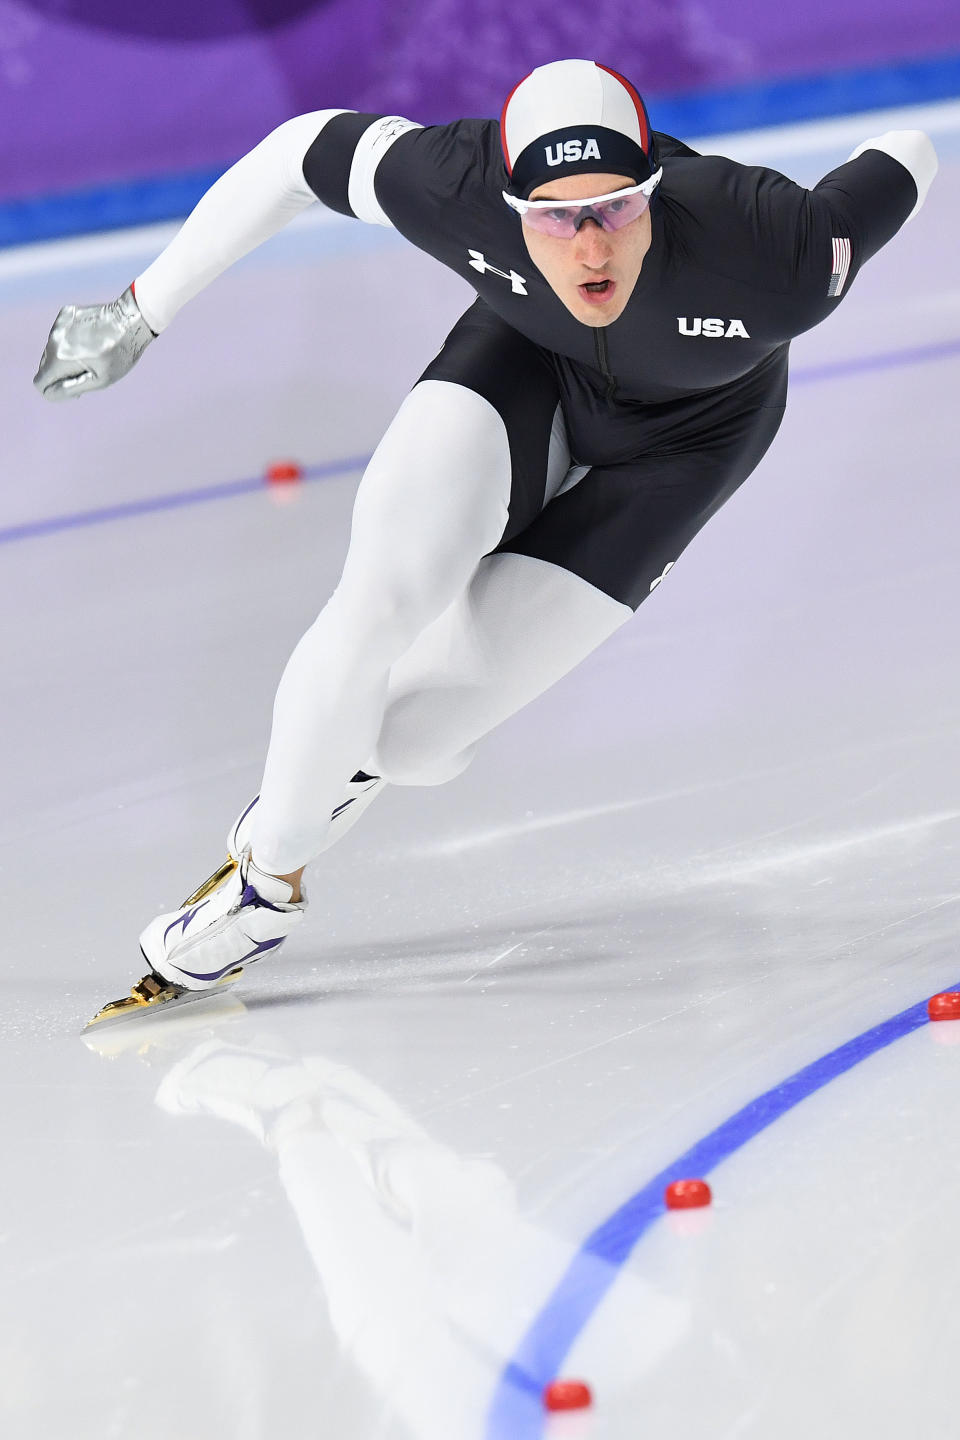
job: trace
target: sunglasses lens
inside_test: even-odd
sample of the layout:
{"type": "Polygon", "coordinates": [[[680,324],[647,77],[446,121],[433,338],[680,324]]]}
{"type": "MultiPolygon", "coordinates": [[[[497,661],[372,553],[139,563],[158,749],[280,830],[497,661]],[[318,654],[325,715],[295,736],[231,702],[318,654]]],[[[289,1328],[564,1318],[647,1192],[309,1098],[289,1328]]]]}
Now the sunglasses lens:
{"type": "Polygon", "coordinates": [[[524,225],[533,230],[559,238],[570,238],[576,234],[577,222],[582,213],[583,207],[559,207],[548,209],[529,209],[522,216],[524,225]]]}
{"type": "Polygon", "coordinates": [[[594,207],[601,217],[601,222],[606,229],[617,230],[636,219],[646,211],[651,199],[640,191],[620,198],[615,198],[600,203],[594,207]]]}
{"type": "Polygon", "coordinates": [[[557,206],[543,209],[531,208],[523,213],[523,223],[531,229],[559,238],[573,238],[584,219],[595,219],[607,230],[618,230],[640,216],[648,207],[650,198],[639,191],[622,197],[615,196],[592,205],[580,206],[557,206]]]}

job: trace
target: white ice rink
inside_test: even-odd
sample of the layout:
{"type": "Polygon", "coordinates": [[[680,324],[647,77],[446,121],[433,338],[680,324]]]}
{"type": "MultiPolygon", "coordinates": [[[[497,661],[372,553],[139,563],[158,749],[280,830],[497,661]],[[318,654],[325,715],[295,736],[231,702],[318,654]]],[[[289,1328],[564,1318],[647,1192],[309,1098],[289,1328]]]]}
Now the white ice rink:
{"type": "MultiPolygon", "coordinates": [[[[926,997],[960,984],[958,493],[960,105],[926,115],[943,164],[924,211],[864,272],[834,318],[794,345],[792,401],[774,449],[626,628],[576,672],[487,740],[467,774],[439,789],[390,790],[310,875],[311,917],[282,952],[227,994],[186,1011],[82,1036],[83,1022],[142,973],[135,939],[149,917],[180,902],[222,859],[225,830],[258,785],[274,689],[289,651],[335,585],[361,462],[470,294],[461,282],[390,233],[337,220],[300,223],[198,297],[121,387],[67,406],[44,406],[29,383],[56,308],[117,295],[170,232],[142,232],[0,255],[3,485],[0,494],[3,714],[0,1280],[0,1435],[10,1440],[610,1440],[957,1440],[960,1023],[926,1023],[926,997]],[[695,1163],[715,1190],[711,1210],[665,1215],[661,1187],[695,1163]],[[554,1375],[588,1380],[595,1403],[578,1414],[546,1416],[538,1392],[554,1375]],[[293,490],[230,486],[289,456],[326,472],[293,490]]],[[[891,122],[871,115],[843,124],[711,144],[811,181],[891,122]]]]}

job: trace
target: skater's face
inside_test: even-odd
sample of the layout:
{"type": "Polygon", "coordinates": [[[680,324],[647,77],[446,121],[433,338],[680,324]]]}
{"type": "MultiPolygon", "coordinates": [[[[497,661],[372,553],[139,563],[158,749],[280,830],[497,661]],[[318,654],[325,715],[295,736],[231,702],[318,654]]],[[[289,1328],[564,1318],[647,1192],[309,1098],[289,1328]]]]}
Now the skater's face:
{"type": "MultiPolygon", "coordinates": [[[[595,219],[586,218],[571,238],[548,235],[523,223],[524,239],[530,258],[568,310],[581,322],[591,327],[603,327],[615,321],[625,309],[639,276],[643,260],[652,238],[649,208],[636,219],[616,230],[605,230],[595,219]]],[[[636,186],[636,182],[625,176],[589,173],[546,182],[531,193],[530,200],[553,200],[566,204],[636,186]]]]}

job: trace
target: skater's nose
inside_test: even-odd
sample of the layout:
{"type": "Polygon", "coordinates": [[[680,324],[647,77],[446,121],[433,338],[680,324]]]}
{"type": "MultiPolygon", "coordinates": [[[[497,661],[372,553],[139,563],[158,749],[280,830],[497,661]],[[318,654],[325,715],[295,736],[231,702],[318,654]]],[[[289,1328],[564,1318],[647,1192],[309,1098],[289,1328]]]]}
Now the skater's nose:
{"type": "Polygon", "coordinates": [[[580,227],[572,243],[574,258],[581,264],[593,269],[600,270],[607,262],[613,252],[609,237],[598,222],[589,218],[580,227]]]}

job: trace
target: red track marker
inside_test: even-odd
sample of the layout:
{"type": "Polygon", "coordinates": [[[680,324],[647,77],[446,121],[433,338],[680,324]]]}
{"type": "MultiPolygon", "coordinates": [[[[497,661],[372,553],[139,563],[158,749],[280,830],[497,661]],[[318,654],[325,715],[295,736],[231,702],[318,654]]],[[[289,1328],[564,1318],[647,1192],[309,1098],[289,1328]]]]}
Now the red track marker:
{"type": "Polygon", "coordinates": [[[684,1179],[673,1182],[666,1187],[664,1199],[667,1208],[672,1210],[696,1208],[709,1205],[712,1199],[710,1187],[706,1182],[700,1179],[684,1179]]]}
{"type": "Polygon", "coordinates": [[[928,1014],[930,1021],[955,1020],[960,1019],[960,992],[954,991],[939,993],[930,998],[927,1006],[928,1014]]]}
{"type": "Polygon", "coordinates": [[[268,483],[277,484],[292,483],[303,479],[304,473],[303,467],[296,461],[274,461],[266,468],[265,477],[268,483]]]}
{"type": "Polygon", "coordinates": [[[549,1411],[561,1411],[586,1408],[593,1402],[589,1387],[584,1382],[575,1380],[555,1380],[546,1386],[543,1392],[543,1405],[549,1411]]]}

